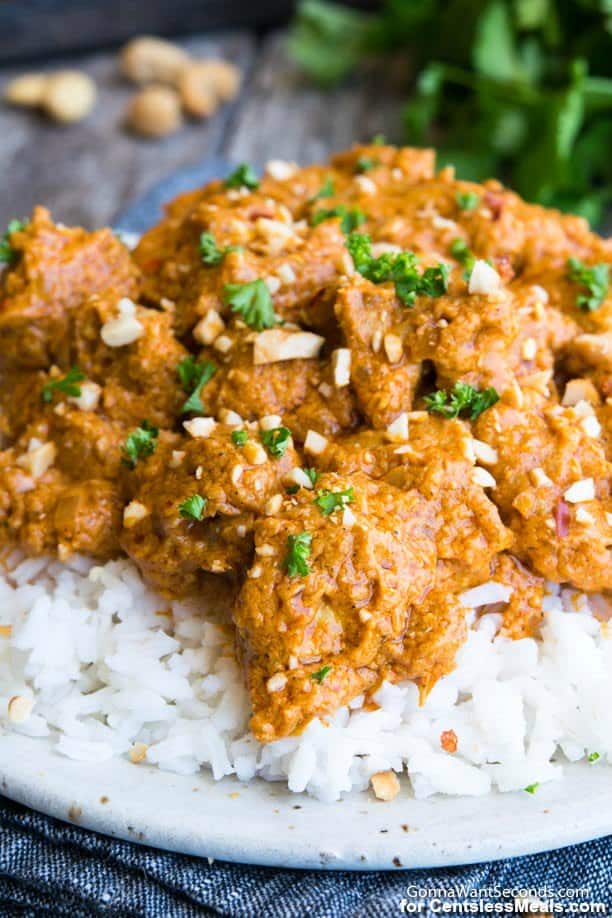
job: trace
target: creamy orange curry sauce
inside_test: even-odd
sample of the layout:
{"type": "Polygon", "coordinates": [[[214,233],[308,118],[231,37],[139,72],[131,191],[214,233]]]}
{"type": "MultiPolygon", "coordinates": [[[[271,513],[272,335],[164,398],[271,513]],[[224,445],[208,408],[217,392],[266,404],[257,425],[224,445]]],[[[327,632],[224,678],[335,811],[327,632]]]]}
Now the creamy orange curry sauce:
{"type": "Polygon", "coordinates": [[[590,232],[584,220],[527,204],[494,180],[481,185],[456,180],[450,168],[435,174],[433,152],[371,144],[338,154],[330,163],[302,169],[274,161],[259,183],[249,168],[172,201],[163,220],[146,234],[132,254],[109,228],[92,233],[55,224],[43,208],[11,227],[3,241],[0,301],[0,426],[0,537],[4,543],[67,560],[76,552],[102,560],[128,555],[154,589],[169,597],[194,594],[213,578],[233,583],[233,624],[253,707],[252,731],[264,742],[290,734],[360,694],[370,695],[383,680],[415,679],[424,697],[438,678],[452,669],[467,628],[462,592],[491,580],[511,588],[510,601],[501,607],[504,634],[517,638],[537,631],[546,579],[588,591],[610,590],[612,527],[609,451],[612,432],[612,298],[608,291],[612,245],[590,232]]]}

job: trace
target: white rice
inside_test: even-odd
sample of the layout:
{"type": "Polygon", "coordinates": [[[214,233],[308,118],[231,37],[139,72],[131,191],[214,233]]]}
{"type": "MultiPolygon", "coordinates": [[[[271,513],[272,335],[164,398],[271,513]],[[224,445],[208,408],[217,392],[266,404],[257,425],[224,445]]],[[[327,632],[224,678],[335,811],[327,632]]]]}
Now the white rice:
{"type": "MultiPolygon", "coordinates": [[[[14,555],[8,561],[8,574],[0,580],[0,672],[0,729],[50,739],[60,754],[86,762],[128,755],[135,743],[147,744],[146,763],[186,775],[208,767],[217,780],[234,773],[243,782],[258,776],[331,802],[350,790],[366,790],[372,774],[390,769],[407,774],[415,797],[437,794],[482,795],[494,788],[507,792],[562,777],[562,763],[589,756],[595,768],[612,761],[612,646],[608,626],[592,616],[586,597],[551,586],[540,640],[512,641],[496,635],[501,617],[495,614],[482,615],[459,654],[456,671],[438,682],[422,708],[414,683],[384,684],[375,697],[380,709],[365,712],[362,697],[337,711],[327,722],[313,721],[302,736],[261,746],[248,731],[249,703],[234,656],[230,631],[222,623],[223,617],[192,602],[167,603],[148,589],[127,560],[97,566],[81,558],[66,564],[14,555]],[[9,700],[16,695],[33,699],[32,713],[21,723],[9,720],[9,700]],[[455,754],[443,751],[440,734],[453,730],[459,743],[455,754]]],[[[485,584],[462,597],[482,602],[492,595],[501,600],[499,584],[485,584]]],[[[469,621],[475,618],[471,608],[465,608],[469,621]]]]}

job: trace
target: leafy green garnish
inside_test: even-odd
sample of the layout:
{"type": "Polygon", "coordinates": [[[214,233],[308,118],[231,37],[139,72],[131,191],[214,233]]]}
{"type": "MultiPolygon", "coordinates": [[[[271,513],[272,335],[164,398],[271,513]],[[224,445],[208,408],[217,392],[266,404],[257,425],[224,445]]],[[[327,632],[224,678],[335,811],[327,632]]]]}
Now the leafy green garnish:
{"type": "Polygon", "coordinates": [[[194,494],[179,504],[179,513],[182,518],[188,519],[192,519],[197,521],[201,521],[207,504],[207,499],[198,494],[194,494]]]}
{"type": "Polygon", "coordinates": [[[122,460],[123,464],[132,469],[136,467],[138,460],[154,453],[157,445],[158,429],[150,424],[147,420],[144,420],[140,426],[129,433],[122,447],[122,460]]]}
{"type": "Polygon", "coordinates": [[[464,240],[460,238],[456,238],[451,244],[449,252],[452,256],[464,266],[463,279],[468,282],[473,268],[476,261],[476,257],[464,240]]]}
{"type": "Polygon", "coordinates": [[[311,467],[306,467],[308,468],[304,468],[304,472],[308,477],[313,485],[315,485],[319,477],[319,472],[315,468],[311,467]]]}
{"type": "Polygon", "coordinates": [[[311,679],[321,685],[325,679],[329,674],[332,670],[331,665],[325,665],[319,670],[315,672],[310,674],[311,679]]]}
{"type": "Polygon", "coordinates": [[[287,536],[287,553],[282,565],[290,577],[297,576],[307,576],[310,572],[310,568],[307,562],[311,554],[312,535],[305,531],[299,534],[287,536]]]}
{"type": "Polygon", "coordinates": [[[236,446],[241,447],[245,445],[248,439],[248,435],[247,430],[241,429],[232,431],[231,436],[232,441],[236,446]]]}
{"type": "Polygon", "coordinates": [[[337,217],[341,218],[340,224],[342,232],[346,235],[351,233],[367,220],[366,214],[358,208],[347,208],[345,204],[340,204],[330,209],[321,209],[312,214],[310,220],[311,226],[317,226],[325,220],[337,217]]]}
{"type": "Polygon", "coordinates": [[[600,753],[599,753],[595,751],[590,753],[587,757],[587,761],[591,764],[592,764],[598,761],[601,757],[600,753]]]}
{"type": "Polygon", "coordinates": [[[242,163],[229,175],[225,181],[225,187],[229,189],[245,187],[249,189],[254,190],[258,188],[260,184],[256,174],[250,164],[242,163]]]}
{"type": "Polygon", "coordinates": [[[469,191],[467,192],[457,192],[455,196],[456,201],[459,208],[466,211],[470,211],[476,208],[480,202],[480,196],[474,192],[469,191]]]}
{"type": "Polygon", "coordinates": [[[567,263],[569,279],[583,286],[587,289],[587,294],[579,294],[576,299],[576,305],[586,311],[594,311],[599,308],[607,296],[609,285],[609,266],[603,262],[589,267],[577,258],[570,258],[567,263]]]}
{"type": "Polygon", "coordinates": [[[371,238],[367,235],[352,233],[347,240],[347,247],[357,271],[374,283],[378,284],[387,281],[394,281],[397,295],[403,304],[409,307],[413,306],[418,295],[425,295],[433,297],[441,296],[446,292],[448,284],[449,268],[446,264],[441,263],[436,266],[430,267],[419,273],[416,256],[411,252],[387,252],[375,258],[371,253],[371,238]]]}
{"type": "Polygon", "coordinates": [[[13,264],[17,257],[17,253],[11,246],[10,238],[13,233],[22,231],[27,226],[29,221],[25,220],[13,219],[9,223],[5,232],[0,239],[0,263],[9,265],[13,264]]]}
{"type": "Polygon", "coordinates": [[[528,793],[533,795],[536,791],[540,785],[538,781],[534,783],[529,785],[524,788],[524,791],[528,793]]]}
{"type": "Polygon", "coordinates": [[[456,418],[461,414],[466,413],[470,420],[474,421],[486,410],[499,401],[499,396],[495,389],[491,387],[483,390],[479,390],[466,383],[456,382],[450,392],[439,390],[425,397],[424,401],[430,413],[437,413],[448,419],[456,418]]]}
{"type": "Polygon", "coordinates": [[[204,264],[211,266],[215,266],[221,263],[226,254],[233,251],[238,251],[242,247],[236,246],[227,246],[222,249],[219,248],[212,233],[205,232],[200,235],[199,248],[201,259],[204,264]]]}
{"type": "Polygon", "coordinates": [[[281,458],[284,454],[291,440],[291,432],[287,427],[281,426],[279,427],[260,431],[260,438],[262,443],[270,455],[274,458],[281,458]]]}
{"type": "Polygon", "coordinates": [[[184,390],[191,393],[182,406],[181,413],[198,412],[204,411],[204,406],[201,399],[201,390],[214,375],[217,368],[210,362],[199,363],[190,355],[182,360],[177,366],[177,373],[184,390]]]}
{"type": "Polygon", "coordinates": [[[309,199],[308,203],[313,203],[318,200],[333,196],[335,192],[334,182],[332,177],[328,176],[318,192],[309,199]]]}
{"type": "Polygon", "coordinates": [[[380,161],[372,157],[364,156],[362,155],[357,159],[356,163],[355,172],[362,174],[366,173],[377,166],[380,161]]]}
{"type": "Polygon", "coordinates": [[[226,284],[223,291],[223,300],[225,304],[231,306],[233,312],[241,315],[247,325],[258,331],[268,328],[272,328],[277,322],[270,292],[264,280],[258,279],[247,283],[226,284]]]}
{"type": "Polygon", "coordinates": [[[355,498],[353,486],[343,490],[334,492],[326,489],[319,492],[314,500],[314,502],[325,516],[331,515],[335,510],[347,508],[348,504],[353,502],[355,498]]]}
{"type": "Polygon", "coordinates": [[[612,201],[612,58],[610,54],[610,0],[558,3],[547,0],[453,0],[452,4],[441,0],[384,0],[371,12],[364,12],[322,0],[301,0],[290,37],[291,55],[312,78],[327,86],[338,82],[377,55],[383,60],[394,53],[412,60],[415,79],[406,80],[406,102],[402,118],[406,141],[415,146],[438,145],[438,165],[454,164],[460,176],[474,181],[497,174],[529,199],[579,213],[595,223],[612,201]]]}
{"type": "Polygon", "coordinates": [[[64,377],[57,379],[53,379],[44,384],[41,393],[42,401],[49,404],[52,400],[54,392],[60,392],[68,396],[78,398],[81,394],[81,388],[78,384],[87,378],[77,366],[73,366],[64,377]]]}

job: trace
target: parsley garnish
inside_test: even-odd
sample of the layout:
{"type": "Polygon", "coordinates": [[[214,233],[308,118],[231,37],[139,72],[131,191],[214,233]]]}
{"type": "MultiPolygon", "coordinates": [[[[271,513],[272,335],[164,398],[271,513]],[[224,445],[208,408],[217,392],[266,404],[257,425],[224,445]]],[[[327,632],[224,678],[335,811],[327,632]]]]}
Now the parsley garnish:
{"type": "Polygon", "coordinates": [[[17,252],[11,247],[10,238],[13,233],[22,231],[27,226],[29,221],[25,220],[13,219],[9,223],[5,232],[0,239],[0,263],[11,265],[16,260],[17,252]]]}
{"type": "Polygon", "coordinates": [[[600,753],[599,753],[595,751],[593,752],[592,752],[588,755],[587,760],[590,764],[592,764],[598,761],[601,757],[600,753]]]}
{"type": "Polygon", "coordinates": [[[464,266],[463,279],[467,282],[470,276],[476,260],[475,256],[465,241],[461,238],[457,238],[452,241],[449,251],[451,255],[464,266]]]}
{"type": "Polygon", "coordinates": [[[332,176],[327,176],[325,183],[321,187],[318,192],[309,199],[308,203],[313,203],[318,200],[333,196],[335,192],[334,182],[332,176]]]}
{"type": "Polygon", "coordinates": [[[369,171],[379,164],[379,160],[371,157],[365,156],[360,156],[356,162],[355,171],[361,174],[365,173],[369,171]]]}
{"type": "Polygon", "coordinates": [[[156,448],[156,442],[159,431],[145,419],[140,426],[128,434],[125,442],[122,447],[123,456],[122,463],[132,469],[136,467],[138,460],[152,454],[156,448]]]}
{"type": "Polygon", "coordinates": [[[316,672],[310,674],[311,679],[321,685],[325,679],[329,674],[332,670],[331,665],[326,665],[316,672]]]}
{"type": "Polygon", "coordinates": [[[77,384],[83,381],[86,377],[77,366],[73,366],[64,377],[57,379],[53,379],[44,384],[41,394],[42,401],[49,404],[52,400],[54,391],[60,392],[68,396],[74,397],[78,398],[81,394],[81,387],[77,384]]]}
{"type": "Polygon", "coordinates": [[[441,263],[436,266],[427,268],[420,274],[417,267],[417,259],[413,252],[403,252],[399,253],[387,252],[376,258],[371,255],[371,238],[367,235],[352,233],[347,240],[347,247],[357,271],[372,282],[378,284],[387,281],[394,281],[397,295],[403,304],[410,307],[414,305],[417,295],[424,295],[435,297],[443,295],[447,291],[449,271],[448,265],[441,263]]]}
{"type": "Polygon", "coordinates": [[[343,233],[347,235],[351,233],[367,220],[366,214],[358,208],[347,208],[345,204],[340,204],[335,207],[330,209],[321,209],[312,214],[310,222],[313,227],[317,226],[325,220],[337,217],[341,218],[340,226],[343,233]]]}
{"type": "Polygon", "coordinates": [[[242,163],[228,176],[224,183],[226,188],[236,188],[245,187],[249,189],[254,190],[258,188],[260,183],[252,167],[248,164],[242,163]]]}
{"type": "Polygon", "coordinates": [[[261,441],[264,446],[270,455],[275,458],[280,458],[284,455],[291,438],[291,431],[286,427],[283,426],[266,430],[262,430],[260,434],[261,441]]]}
{"type": "Polygon", "coordinates": [[[198,494],[194,494],[179,504],[179,513],[182,518],[189,519],[193,519],[197,521],[201,521],[207,504],[207,499],[198,494]]]}
{"type": "Polygon", "coordinates": [[[470,420],[474,421],[486,410],[499,401],[499,396],[495,389],[491,387],[484,390],[479,390],[466,383],[456,382],[450,392],[439,390],[424,398],[427,409],[430,413],[437,413],[448,419],[457,418],[461,413],[466,412],[470,420]]]}
{"type": "Polygon", "coordinates": [[[476,208],[480,202],[480,196],[474,192],[469,191],[467,192],[457,192],[455,196],[456,202],[460,209],[467,211],[470,211],[476,208]]]}
{"type": "Polygon", "coordinates": [[[212,378],[216,371],[215,365],[207,361],[201,364],[196,362],[191,355],[182,360],[177,366],[177,373],[184,390],[192,393],[182,406],[181,413],[204,411],[204,406],[201,400],[201,391],[205,384],[212,378]]]}
{"type": "Polygon", "coordinates": [[[307,561],[311,553],[312,535],[305,531],[299,534],[287,536],[287,554],[284,560],[283,565],[289,576],[307,576],[310,572],[310,568],[307,561]]]}
{"type": "Polygon", "coordinates": [[[315,485],[319,477],[319,472],[315,468],[309,467],[308,468],[304,468],[304,472],[308,477],[313,485],[315,485]]]}
{"type": "Polygon", "coordinates": [[[212,233],[205,232],[200,235],[199,248],[202,262],[207,265],[212,266],[218,265],[229,252],[241,250],[239,246],[226,246],[221,250],[217,245],[212,233]]]}
{"type": "Polygon", "coordinates": [[[595,311],[600,307],[607,295],[609,284],[609,268],[607,264],[601,263],[589,267],[577,258],[570,258],[567,263],[569,279],[580,284],[586,288],[588,294],[579,294],[576,299],[576,305],[581,309],[588,311],[595,311]]]}
{"type": "Polygon", "coordinates": [[[248,435],[247,430],[241,429],[232,431],[231,436],[232,441],[236,446],[241,447],[245,445],[248,439],[248,435]]]}
{"type": "Polygon", "coordinates": [[[528,793],[533,795],[536,791],[539,786],[540,786],[539,782],[535,782],[535,783],[529,785],[524,788],[524,791],[528,793]]]}
{"type": "Polygon", "coordinates": [[[325,516],[332,514],[336,509],[345,509],[348,504],[354,501],[354,490],[352,486],[345,490],[334,492],[326,489],[319,492],[314,500],[314,502],[325,516]]]}
{"type": "Polygon", "coordinates": [[[264,280],[258,279],[251,282],[239,284],[226,284],[223,291],[223,300],[226,305],[231,305],[232,311],[241,315],[248,326],[258,331],[268,328],[272,328],[276,323],[272,299],[268,288],[264,280]]]}

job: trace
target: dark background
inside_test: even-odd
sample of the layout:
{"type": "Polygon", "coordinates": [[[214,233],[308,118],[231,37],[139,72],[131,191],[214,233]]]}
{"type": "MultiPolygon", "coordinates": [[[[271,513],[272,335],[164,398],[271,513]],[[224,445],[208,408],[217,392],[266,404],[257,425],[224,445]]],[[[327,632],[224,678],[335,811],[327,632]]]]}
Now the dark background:
{"type": "MultiPolygon", "coordinates": [[[[0,64],[40,56],[49,57],[79,50],[88,51],[117,44],[136,34],[186,35],[196,32],[209,32],[214,29],[242,27],[261,31],[287,23],[295,7],[295,0],[22,0],[18,2],[4,2],[0,1],[0,64]]],[[[350,5],[365,8],[377,5],[369,0],[354,0],[350,5]]]]}

